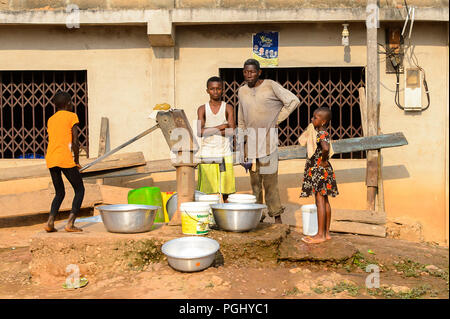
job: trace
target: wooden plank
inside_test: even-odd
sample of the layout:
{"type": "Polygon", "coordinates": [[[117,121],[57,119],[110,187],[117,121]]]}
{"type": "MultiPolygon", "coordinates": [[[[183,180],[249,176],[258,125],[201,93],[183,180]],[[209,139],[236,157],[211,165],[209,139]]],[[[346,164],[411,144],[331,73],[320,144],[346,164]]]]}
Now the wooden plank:
{"type": "Polygon", "coordinates": [[[364,87],[360,87],[358,90],[359,92],[359,96],[361,119],[362,128],[363,132],[363,136],[367,136],[367,109],[366,94],[365,89],[364,87]]]}
{"type": "Polygon", "coordinates": [[[386,212],[381,212],[366,210],[353,210],[333,209],[331,216],[332,222],[337,221],[354,222],[370,224],[383,225],[386,223],[386,212]]]}
{"type": "Polygon", "coordinates": [[[163,160],[147,161],[145,166],[139,166],[127,168],[111,170],[96,172],[87,173],[82,175],[83,179],[113,178],[140,175],[147,175],[153,173],[166,172],[175,171],[175,168],[172,164],[170,159],[163,160]]]}
{"type": "Polygon", "coordinates": [[[100,190],[102,197],[102,204],[126,204],[128,201],[128,192],[133,189],[131,188],[121,187],[106,185],[100,185],[100,190]]]}
{"type": "MultiPolygon", "coordinates": [[[[367,64],[366,71],[367,105],[367,136],[371,137],[378,133],[378,126],[379,120],[378,116],[379,102],[379,71],[377,33],[379,33],[373,20],[372,23],[366,23],[367,64]]],[[[374,151],[369,151],[367,154],[367,168],[366,172],[367,194],[367,208],[372,210],[375,209],[375,200],[378,183],[378,152],[374,151]]],[[[377,0],[367,0],[367,12],[372,12],[373,8],[377,8],[377,0]]]]}
{"type": "Polygon", "coordinates": [[[336,154],[343,153],[347,153],[356,151],[373,150],[384,148],[396,147],[401,146],[409,144],[408,143],[403,133],[398,132],[396,133],[385,134],[366,137],[351,138],[347,139],[337,140],[333,142],[333,149],[336,154]]]}
{"type": "MultiPolygon", "coordinates": [[[[49,213],[51,205],[55,194],[53,189],[45,189],[38,191],[4,195],[0,195],[0,217],[12,217],[30,215],[34,214],[49,213]]],[[[102,202],[102,196],[99,185],[93,184],[85,184],[85,194],[81,208],[86,208],[91,207],[102,202]]],[[[68,185],[66,189],[66,194],[59,211],[67,211],[71,210],[74,193],[73,189],[68,185]]]]}
{"type": "Polygon", "coordinates": [[[145,165],[146,163],[144,156],[142,152],[136,152],[132,153],[127,153],[112,155],[108,159],[98,163],[82,172],[84,173],[96,171],[101,171],[114,169],[119,168],[136,166],[145,165]]]}
{"type": "Polygon", "coordinates": [[[104,159],[108,158],[113,154],[117,152],[128,145],[149,134],[155,130],[159,128],[159,126],[158,125],[154,125],[154,126],[144,131],[138,135],[129,140],[104,154],[88,164],[83,166],[80,170],[80,172],[83,172],[88,170],[90,166],[97,165],[97,163],[104,161],[104,159]]]}
{"type": "Polygon", "coordinates": [[[109,121],[107,117],[102,117],[101,120],[101,127],[100,132],[99,143],[98,158],[106,153],[107,143],[109,132],[109,121]]]}
{"type": "Polygon", "coordinates": [[[378,182],[377,191],[378,205],[377,209],[380,213],[385,211],[384,190],[384,186],[382,174],[382,165],[381,150],[378,150],[378,182]]]}
{"type": "Polygon", "coordinates": [[[355,222],[339,221],[333,221],[332,219],[330,226],[330,231],[333,232],[351,233],[354,234],[367,235],[381,237],[386,237],[386,227],[382,225],[368,224],[355,222]]]}
{"type": "MultiPolygon", "coordinates": [[[[393,133],[391,134],[387,134],[364,138],[356,138],[337,140],[333,142],[333,148],[335,149],[335,153],[344,152],[351,152],[355,150],[363,150],[371,148],[383,148],[396,147],[409,144],[402,133],[393,133]]],[[[121,169],[120,171],[114,170],[103,171],[86,174],[83,173],[83,178],[91,178],[95,177],[100,178],[104,178],[121,177],[154,173],[176,171],[170,159],[163,159],[165,160],[148,161],[145,166],[121,169]]],[[[279,160],[302,159],[306,158],[306,148],[298,145],[292,145],[294,146],[282,147],[279,148],[279,160]]],[[[239,165],[235,159],[234,165],[239,165]]]]}
{"type": "Polygon", "coordinates": [[[371,150],[367,152],[366,177],[366,184],[367,186],[376,187],[378,186],[378,151],[371,150]]]}
{"type": "MultiPolygon", "coordinates": [[[[86,173],[91,172],[105,171],[107,170],[144,165],[147,163],[142,152],[135,152],[133,153],[126,153],[113,155],[106,160],[95,165],[85,171],[86,173]]],[[[38,177],[49,176],[49,171],[45,164],[35,165],[4,169],[0,172],[0,181],[14,180],[19,179],[25,179],[38,177]]],[[[95,159],[80,159],[80,164],[84,166],[95,159]]]]}
{"type": "MultiPolygon", "coordinates": [[[[407,145],[408,143],[402,132],[385,134],[367,137],[350,138],[346,139],[338,140],[332,142],[333,148],[335,154],[345,153],[368,150],[376,150],[382,148],[398,147],[399,146],[407,145]]],[[[283,147],[279,147],[279,160],[285,160],[297,158],[306,158],[306,148],[298,145],[283,147]]]]}

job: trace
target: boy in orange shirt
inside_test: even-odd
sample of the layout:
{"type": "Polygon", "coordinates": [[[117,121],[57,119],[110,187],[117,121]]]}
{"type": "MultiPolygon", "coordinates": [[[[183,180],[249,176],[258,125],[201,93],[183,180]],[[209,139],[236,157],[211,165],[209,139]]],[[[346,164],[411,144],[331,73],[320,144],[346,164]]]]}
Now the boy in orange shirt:
{"type": "Polygon", "coordinates": [[[55,217],[65,196],[65,189],[61,174],[63,173],[73,187],[75,194],[72,205],[72,210],[65,228],[66,232],[80,232],[82,229],[75,227],[74,223],[81,206],[84,196],[84,187],[81,175],[79,171],[79,153],[78,126],[79,120],[77,115],[73,112],[73,107],[70,94],[66,92],[59,92],[55,94],[53,101],[56,107],[57,112],[49,118],[47,128],[49,140],[46,157],[46,163],[50,173],[55,190],[55,196],[52,203],[49,218],[47,224],[44,229],[48,232],[56,232],[54,225],[55,217]],[[72,150],[75,155],[72,157],[72,150]]]}

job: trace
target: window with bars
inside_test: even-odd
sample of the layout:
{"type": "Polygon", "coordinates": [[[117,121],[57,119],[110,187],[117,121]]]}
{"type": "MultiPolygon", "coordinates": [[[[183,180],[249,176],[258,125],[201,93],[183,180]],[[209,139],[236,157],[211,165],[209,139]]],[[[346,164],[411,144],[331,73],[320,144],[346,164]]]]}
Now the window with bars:
{"type": "Polygon", "coordinates": [[[87,97],[87,71],[0,71],[0,158],[41,158],[45,156],[48,142],[47,127],[47,121],[55,112],[55,107],[51,100],[57,91],[66,91],[71,95],[74,106],[74,111],[78,116],[80,121],[79,126],[80,130],[79,137],[81,147],[88,152],[88,120],[87,97]]]}
{"type": "MultiPolygon", "coordinates": [[[[275,80],[295,94],[300,99],[300,106],[283,122],[279,126],[279,136],[280,146],[286,146],[298,144],[297,139],[310,123],[314,110],[323,106],[330,107],[332,112],[332,120],[328,129],[330,135],[333,140],[363,136],[359,100],[359,88],[364,86],[364,67],[310,67],[308,68],[263,68],[261,78],[275,80]]],[[[238,110],[238,88],[245,84],[241,68],[224,68],[219,70],[219,74],[224,81],[224,100],[233,106],[237,124],[238,110]]],[[[333,158],[365,158],[365,151],[343,154],[335,154],[333,158]]]]}

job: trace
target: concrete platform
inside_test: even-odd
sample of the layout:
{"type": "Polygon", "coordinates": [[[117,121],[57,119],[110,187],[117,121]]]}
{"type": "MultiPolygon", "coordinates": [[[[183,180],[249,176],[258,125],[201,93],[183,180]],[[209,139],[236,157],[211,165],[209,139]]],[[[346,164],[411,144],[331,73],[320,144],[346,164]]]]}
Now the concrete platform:
{"type": "MultiPolygon", "coordinates": [[[[165,256],[161,253],[161,247],[166,241],[183,236],[180,226],[157,225],[158,228],[146,233],[132,234],[108,233],[102,223],[76,223],[84,231],[80,233],[68,233],[63,230],[64,224],[60,223],[55,226],[59,231],[55,233],[48,233],[41,231],[32,237],[30,247],[32,258],[30,270],[34,278],[43,275],[67,277],[66,269],[68,265],[73,264],[78,265],[81,274],[86,275],[99,272],[123,270],[142,270],[151,262],[159,262],[165,260],[165,256]]],[[[261,223],[254,231],[243,233],[235,233],[216,230],[212,230],[207,236],[218,241],[220,245],[220,250],[218,255],[224,264],[241,263],[246,260],[255,260],[259,262],[272,261],[278,261],[278,248],[289,232],[289,225],[261,223]]]]}
{"type": "Polygon", "coordinates": [[[279,248],[279,259],[282,260],[294,261],[331,262],[341,262],[346,260],[353,256],[358,250],[355,245],[351,242],[349,238],[341,235],[336,235],[332,236],[332,240],[317,244],[306,244],[300,239],[304,236],[297,231],[293,231],[289,235],[282,243],[279,248]]]}

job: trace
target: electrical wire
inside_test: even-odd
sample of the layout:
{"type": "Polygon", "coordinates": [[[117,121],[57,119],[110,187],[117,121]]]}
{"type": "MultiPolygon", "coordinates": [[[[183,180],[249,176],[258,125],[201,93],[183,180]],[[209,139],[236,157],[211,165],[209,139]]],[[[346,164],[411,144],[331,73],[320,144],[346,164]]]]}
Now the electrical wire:
{"type": "MultiPolygon", "coordinates": [[[[397,56],[393,49],[387,48],[382,44],[378,42],[378,45],[382,47],[385,51],[378,51],[378,54],[382,54],[386,55],[386,61],[388,58],[395,72],[396,78],[396,85],[394,101],[397,107],[398,107],[402,110],[406,109],[401,105],[400,100],[400,64],[396,60],[397,56]]],[[[422,75],[423,82],[427,99],[427,105],[425,108],[421,108],[420,111],[424,111],[429,108],[430,104],[430,94],[427,83],[426,78],[425,70],[419,66],[418,59],[414,52],[411,48],[412,48],[410,36],[411,36],[412,25],[411,23],[410,30],[408,41],[408,46],[406,50],[406,55],[409,61],[412,61],[414,65],[418,68],[422,75]],[[407,55],[409,50],[409,56],[407,55]]],[[[404,2],[406,8],[407,16],[404,28],[406,27],[406,24],[409,18],[410,20],[409,8],[406,0],[404,2]]]]}
{"type": "MultiPolygon", "coordinates": [[[[430,104],[430,94],[427,83],[425,70],[418,64],[418,59],[413,50],[412,51],[411,38],[411,34],[413,19],[411,23],[410,31],[408,39],[408,46],[406,50],[406,55],[408,58],[408,60],[412,61],[415,66],[421,71],[422,75],[423,84],[425,89],[425,91],[427,98],[427,105],[425,108],[421,108],[421,112],[429,108],[430,104]],[[409,57],[408,54],[408,50],[409,52],[409,57]]],[[[404,0],[404,2],[407,14],[408,19],[411,19],[409,12],[409,8],[406,0],[404,0]]],[[[399,84],[399,76],[397,76],[397,87],[399,84]]],[[[413,18],[414,20],[414,10],[413,12],[413,18]]]]}

